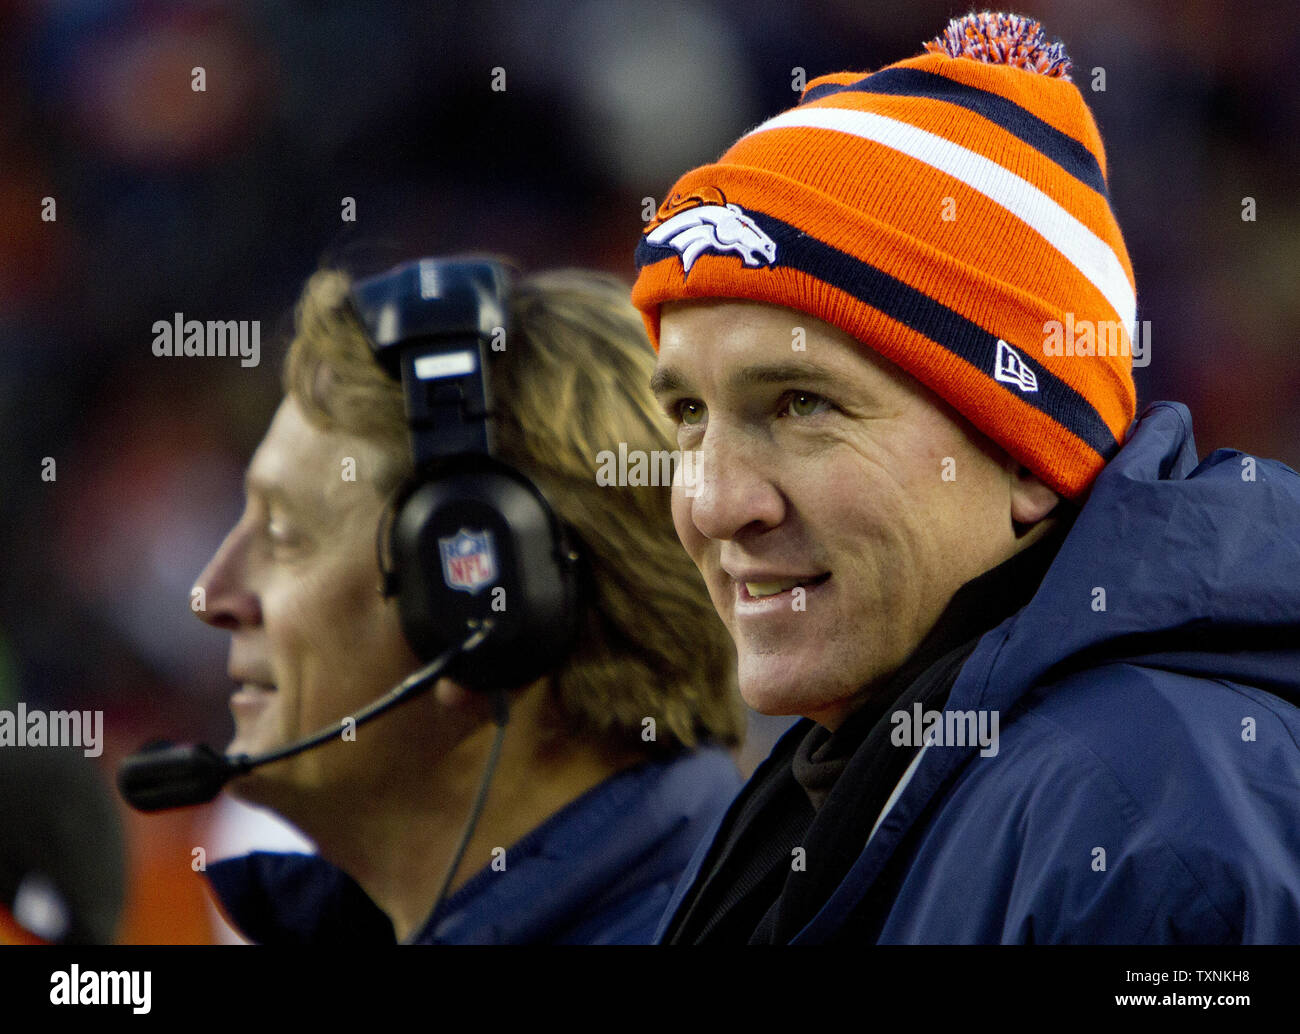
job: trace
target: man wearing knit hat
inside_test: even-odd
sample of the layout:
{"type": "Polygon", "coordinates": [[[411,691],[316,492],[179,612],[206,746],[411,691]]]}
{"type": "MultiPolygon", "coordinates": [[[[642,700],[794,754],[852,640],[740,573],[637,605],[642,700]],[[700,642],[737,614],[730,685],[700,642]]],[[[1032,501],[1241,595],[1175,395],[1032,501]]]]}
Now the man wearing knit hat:
{"type": "Polygon", "coordinates": [[[737,646],[741,694],[759,712],[804,716],[779,742],[694,859],[659,930],[663,942],[1298,942],[1300,931],[1300,476],[1282,464],[1220,449],[1198,465],[1188,410],[1179,403],[1154,403],[1135,421],[1133,271],[1108,199],[1103,144],[1062,51],[1029,19],[985,13],[955,20],[924,54],[873,73],[836,74],[810,82],[799,105],[750,131],[717,161],[682,176],[639,243],[634,297],[660,354],[652,386],[695,462],[674,495],[674,522],[737,646]],[[1061,327],[1089,329],[1066,349],[1061,327]]]}

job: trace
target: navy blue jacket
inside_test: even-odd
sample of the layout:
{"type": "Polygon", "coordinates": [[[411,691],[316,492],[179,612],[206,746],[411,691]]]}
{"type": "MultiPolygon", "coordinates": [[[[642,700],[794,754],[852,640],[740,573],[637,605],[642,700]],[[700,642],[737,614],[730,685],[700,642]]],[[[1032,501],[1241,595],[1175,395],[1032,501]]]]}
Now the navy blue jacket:
{"type": "MultiPolygon", "coordinates": [[[[729,755],[719,747],[708,747],[667,760],[647,762],[615,774],[570,803],[506,850],[504,872],[485,867],[451,895],[412,939],[412,943],[506,944],[534,943],[647,944],[695,845],[726,808],[743,781],[729,755]]],[[[210,865],[205,874],[229,920],[248,938],[259,943],[394,943],[391,922],[348,875],[314,855],[257,852],[210,865]]]]}
{"type": "MultiPolygon", "coordinates": [[[[1242,943],[1300,943],[1300,475],[1279,463],[1220,449],[1198,465],[1187,407],[1159,402],[1147,408],[1122,450],[1102,472],[1031,602],[979,639],[952,686],[946,710],[999,713],[999,750],[983,757],[979,746],[923,746],[872,827],[844,832],[864,845],[847,874],[790,943],[1242,943]]],[[[700,846],[655,936],[659,940],[694,883],[713,836],[700,846]]]]}

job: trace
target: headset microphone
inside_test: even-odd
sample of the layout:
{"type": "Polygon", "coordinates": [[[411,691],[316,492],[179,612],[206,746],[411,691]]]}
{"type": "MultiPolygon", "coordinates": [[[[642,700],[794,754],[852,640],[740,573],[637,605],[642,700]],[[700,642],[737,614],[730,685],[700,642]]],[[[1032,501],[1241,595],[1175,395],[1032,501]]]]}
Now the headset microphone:
{"type": "Polygon", "coordinates": [[[205,745],[174,745],[166,743],[139,751],[123,761],[118,772],[118,786],[124,798],[136,810],[150,812],[205,803],[212,800],[230,780],[264,765],[296,755],[337,737],[346,728],[355,728],[429,689],[460,654],[473,650],[489,631],[480,627],[463,642],[449,649],[353,716],[295,743],[261,755],[222,756],[205,745]]]}

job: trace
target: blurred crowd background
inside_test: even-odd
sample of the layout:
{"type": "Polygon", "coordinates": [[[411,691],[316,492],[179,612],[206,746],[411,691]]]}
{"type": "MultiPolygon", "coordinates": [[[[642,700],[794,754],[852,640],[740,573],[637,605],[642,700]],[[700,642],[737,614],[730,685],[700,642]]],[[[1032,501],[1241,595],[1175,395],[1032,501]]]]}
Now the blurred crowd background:
{"type": "MultiPolygon", "coordinates": [[[[527,270],[580,264],[630,277],[644,198],[659,200],[680,172],[714,158],[747,128],[795,103],[794,76],[875,68],[914,55],[964,6],[934,1],[788,3],[783,0],[527,0],[523,2],[153,2],[122,0],[0,5],[0,612],[0,707],[103,709],[105,780],[124,754],[153,737],[229,742],[227,636],[194,620],[188,589],[242,506],[240,475],[279,398],[278,367],[296,294],[314,268],[341,260],[361,274],[419,255],[482,249],[512,256],[527,270]],[[197,319],[262,321],[262,365],[244,369],[237,359],[154,357],[151,325],[178,312],[197,319]],[[342,221],[342,198],[355,198],[356,222],[342,221]],[[205,68],[206,91],[191,90],[193,67],[205,68]],[[41,480],[43,458],[56,459],[56,481],[41,480]],[[56,199],[56,221],[40,218],[45,197],[56,199]],[[492,90],[494,68],[505,71],[505,91],[492,90]]],[[[1136,271],[1140,319],[1151,321],[1151,366],[1136,371],[1140,403],[1170,397],[1191,406],[1201,455],[1226,445],[1300,466],[1300,82],[1300,33],[1292,4],[1035,0],[1015,6],[1064,42],[1107,145],[1112,200],[1136,271]],[[1241,219],[1245,197],[1255,199],[1255,221],[1241,219]],[[1104,68],[1105,92],[1091,90],[1095,68],[1104,68]]],[[[122,942],[203,942],[218,936],[192,865],[192,849],[223,838],[216,806],[143,818],[118,803],[127,847],[122,942]]],[[[742,766],[751,771],[783,722],[758,722],[742,766]]]]}

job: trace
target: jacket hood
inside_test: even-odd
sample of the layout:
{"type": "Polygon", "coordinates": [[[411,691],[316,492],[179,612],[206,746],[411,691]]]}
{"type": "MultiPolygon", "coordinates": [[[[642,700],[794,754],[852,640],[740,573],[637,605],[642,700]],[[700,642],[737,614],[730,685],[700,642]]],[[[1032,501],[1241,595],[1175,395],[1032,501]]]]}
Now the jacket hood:
{"type": "Polygon", "coordinates": [[[1300,475],[1284,464],[1227,449],[1218,450],[1198,464],[1189,411],[1182,403],[1155,402],[1142,413],[1121,452],[1105,467],[1032,601],[985,638],[955,686],[949,706],[1008,710],[1033,686],[1054,681],[1071,671],[1118,659],[1189,674],[1242,681],[1269,690],[1300,706],[1300,475]],[[970,675],[987,668],[974,701],[970,675]]]}

